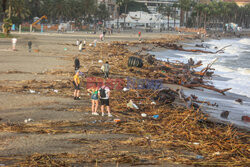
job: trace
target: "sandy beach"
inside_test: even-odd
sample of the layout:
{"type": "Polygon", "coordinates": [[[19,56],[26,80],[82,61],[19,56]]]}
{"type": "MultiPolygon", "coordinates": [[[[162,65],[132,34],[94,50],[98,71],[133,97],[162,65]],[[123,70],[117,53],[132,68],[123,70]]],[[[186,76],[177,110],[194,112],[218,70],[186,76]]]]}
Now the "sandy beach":
{"type": "MultiPolygon", "coordinates": [[[[90,97],[87,93],[86,88],[83,86],[81,90],[81,100],[77,101],[73,101],[73,91],[72,78],[74,74],[74,58],[79,57],[81,64],[81,71],[91,76],[103,65],[97,61],[100,59],[111,61],[111,78],[126,77],[130,75],[129,70],[124,70],[127,66],[127,62],[120,63],[119,57],[111,56],[112,53],[88,46],[80,53],[75,45],[77,39],[82,40],[86,40],[87,44],[91,43],[100,36],[97,34],[82,34],[78,33],[70,34],[55,34],[25,33],[23,34],[13,34],[18,36],[17,51],[11,51],[11,39],[8,38],[0,39],[0,152],[0,167],[2,163],[7,166],[28,166],[31,164],[39,166],[46,166],[46,164],[38,164],[39,160],[46,162],[53,166],[130,166],[134,165],[141,166],[195,166],[195,162],[199,162],[203,160],[209,160],[214,158],[197,158],[198,152],[203,153],[192,148],[182,149],[174,149],[168,145],[166,140],[162,150],[159,150],[161,144],[151,146],[148,142],[157,143],[157,138],[148,132],[144,131],[141,135],[131,130],[131,132],[126,131],[117,125],[113,120],[118,118],[126,122],[139,122],[138,126],[144,125],[143,121],[133,117],[128,119],[126,115],[122,115],[116,107],[111,105],[111,110],[114,117],[112,118],[91,115],[91,104],[90,97]],[[32,48],[32,53],[28,52],[28,48],[27,43],[30,39],[33,43],[32,48]],[[118,61],[121,68],[115,68],[118,61]],[[23,121],[30,119],[27,124],[23,121]],[[184,157],[186,160],[179,160],[184,157]],[[162,157],[158,156],[162,153],[162,157]]],[[[107,35],[105,41],[98,41],[98,46],[117,41],[128,43],[138,42],[138,37],[136,33],[134,34],[121,34],[107,35]]],[[[181,35],[149,33],[142,36],[144,40],[154,40],[160,37],[166,39],[176,41],[192,35],[181,35]]],[[[129,52],[136,52],[144,47],[153,49],[153,45],[149,44],[130,47],[128,52],[121,48],[119,54],[125,55],[129,52]]],[[[237,154],[236,159],[239,157],[247,161],[238,164],[233,161],[231,165],[245,166],[249,162],[249,158],[237,154]]],[[[245,144],[247,150],[242,150],[243,144],[239,149],[244,154],[249,152],[248,139],[245,144]]],[[[175,85],[167,85],[173,89],[179,88],[175,85]]],[[[219,149],[214,149],[213,152],[218,152],[219,149]]],[[[96,75],[100,77],[103,75],[98,73],[96,75]]],[[[220,165],[225,166],[226,162],[220,165]]],[[[190,119],[184,117],[183,120],[190,119]]],[[[189,140],[193,143],[193,138],[189,140]]],[[[150,123],[154,124],[154,120],[150,123]]],[[[204,141],[196,141],[201,143],[204,141]]],[[[155,131],[159,130],[157,127],[155,131]]]]}

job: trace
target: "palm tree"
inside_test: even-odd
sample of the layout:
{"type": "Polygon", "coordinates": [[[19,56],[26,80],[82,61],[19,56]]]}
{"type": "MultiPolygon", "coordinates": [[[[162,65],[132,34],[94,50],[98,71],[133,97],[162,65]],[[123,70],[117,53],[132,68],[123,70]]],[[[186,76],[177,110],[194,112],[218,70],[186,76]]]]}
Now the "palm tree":
{"type": "Polygon", "coordinates": [[[169,5],[165,5],[161,4],[158,8],[158,12],[162,14],[163,16],[167,16],[168,18],[168,31],[170,26],[169,25],[169,20],[171,13],[172,15],[172,11],[173,11],[171,6],[169,5]]]}

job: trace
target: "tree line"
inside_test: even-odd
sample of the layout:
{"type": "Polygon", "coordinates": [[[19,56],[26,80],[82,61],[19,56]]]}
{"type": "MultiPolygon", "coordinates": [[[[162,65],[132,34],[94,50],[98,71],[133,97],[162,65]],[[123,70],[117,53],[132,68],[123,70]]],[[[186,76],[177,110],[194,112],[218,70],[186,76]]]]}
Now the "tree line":
{"type": "MultiPolygon", "coordinates": [[[[2,22],[3,18],[7,18],[17,25],[25,21],[31,23],[34,17],[40,17],[46,14],[49,23],[58,23],[66,21],[75,21],[76,24],[84,24],[95,23],[98,21],[110,20],[110,14],[107,7],[104,3],[97,4],[97,0],[0,0],[1,5],[0,8],[0,22],[2,22]]],[[[223,26],[227,23],[233,22],[243,27],[249,28],[250,18],[250,3],[240,8],[235,2],[218,2],[214,1],[209,3],[199,3],[193,0],[179,0],[177,3],[159,6],[158,11],[169,18],[180,19],[180,26],[203,28],[212,27],[219,27],[223,26]],[[180,11],[180,16],[177,15],[178,8],[180,11]]],[[[116,0],[116,4],[119,9],[113,8],[117,11],[118,15],[132,11],[148,11],[147,7],[141,3],[137,3],[132,0],[116,0]]]]}
{"type": "Polygon", "coordinates": [[[209,3],[200,3],[196,1],[192,0],[179,0],[178,2],[170,5],[162,5],[158,7],[158,11],[164,15],[169,17],[170,16],[175,19],[177,18],[180,19],[180,26],[190,27],[203,28],[212,28],[225,27],[225,24],[233,22],[244,28],[249,28],[250,18],[250,2],[244,6],[239,6],[234,2],[213,1],[209,3]],[[180,9],[180,18],[176,14],[176,9],[180,9]]]}

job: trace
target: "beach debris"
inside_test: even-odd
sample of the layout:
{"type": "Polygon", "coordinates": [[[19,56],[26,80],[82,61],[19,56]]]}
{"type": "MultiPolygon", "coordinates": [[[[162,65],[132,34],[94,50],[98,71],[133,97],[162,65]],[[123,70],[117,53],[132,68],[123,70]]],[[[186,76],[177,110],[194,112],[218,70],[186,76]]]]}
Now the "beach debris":
{"type": "Polygon", "coordinates": [[[118,119],[114,119],[114,122],[118,123],[119,122],[122,120],[118,119]]]}
{"type": "Polygon", "coordinates": [[[196,159],[204,159],[204,157],[200,155],[198,155],[197,154],[196,159]]]}
{"type": "Polygon", "coordinates": [[[142,66],[143,68],[143,63],[142,59],[135,57],[131,56],[130,58],[129,56],[128,63],[128,67],[133,67],[133,66],[141,68],[142,66]]]}
{"type": "Polygon", "coordinates": [[[55,89],[54,91],[53,89],[53,92],[58,93],[59,91],[55,89]]]}
{"type": "Polygon", "coordinates": [[[147,114],[143,113],[141,113],[142,118],[143,117],[147,117],[147,114]]]}
{"type": "Polygon", "coordinates": [[[159,115],[153,115],[154,120],[155,119],[158,119],[159,117],[159,115]]]}
{"type": "Polygon", "coordinates": [[[29,92],[33,94],[37,92],[35,90],[31,90],[30,88],[29,92]]]}
{"type": "Polygon", "coordinates": [[[129,91],[129,89],[125,87],[123,89],[124,92],[129,91]]]}
{"type": "Polygon", "coordinates": [[[164,103],[165,104],[174,102],[177,95],[176,92],[172,91],[174,90],[168,89],[164,89],[158,92],[160,93],[156,94],[158,95],[154,97],[154,100],[160,102],[160,103],[164,103]]]}
{"type": "Polygon", "coordinates": [[[228,111],[223,111],[220,115],[222,118],[227,119],[229,115],[230,112],[228,111]]]}
{"type": "Polygon", "coordinates": [[[98,60],[98,63],[103,63],[103,61],[102,60],[98,60]]]}
{"type": "Polygon", "coordinates": [[[35,121],[33,119],[29,118],[24,120],[25,123],[31,122],[35,121]]]}
{"type": "Polygon", "coordinates": [[[195,145],[199,145],[201,143],[195,142],[192,143],[195,145]]]}
{"type": "Polygon", "coordinates": [[[221,154],[220,152],[216,152],[211,155],[216,156],[217,156],[221,154]]]}
{"type": "Polygon", "coordinates": [[[64,47],[64,51],[67,51],[69,49],[65,48],[64,47]]]}
{"type": "Polygon", "coordinates": [[[246,122],[250,122],[250,117],[248,116],[242,116],[241,120],[242,118],[242,121],[246,122]]]}
{"type": "Polygon", "coordinates": [[[127,102],[127,107],[130,108],[135,109],[139,109],[139,108],[136,104],[135,105],[131,99],[128,104],[127,102]]]}
{"type": "Polygon", "coordinates": [[[156,103],[157,102],[153,101],[152,100],[151,105],[156,105],[156,103]]]}
{"type": "Polygon", "coordinates": [[[237,102],[242,105],[243,104],[243,100],[239,98],[240,99],[234,100],[237,102]]]}

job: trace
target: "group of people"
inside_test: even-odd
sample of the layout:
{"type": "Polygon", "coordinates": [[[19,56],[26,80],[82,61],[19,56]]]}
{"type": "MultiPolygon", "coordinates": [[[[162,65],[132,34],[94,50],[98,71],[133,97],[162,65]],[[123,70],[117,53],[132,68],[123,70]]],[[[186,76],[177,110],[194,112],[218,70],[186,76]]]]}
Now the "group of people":
{"type": "MultiPolygon", "coordinates": [[[[110,94],[110,90],[108,86],[106,86],[106,82],[105,79],[101,87],[99,87],[98,88],[97,83],[93,83],[93,86],[86,90],[89,94],[90,92],[92,104],[92,115],[99,115],[97,111],[98,110],[99,102],[98,100],[100,99],[101,107],[101,112],[103,117],[104,115],[104,108],[106,105],[107,115],[110,117],[112,117],[110,110],[109,102],[110,94]]],[[[80,66],[80,62],[78,58],[76,58],[75,61],[75,74],[73,78],[74,92],[74,100],[80,100],[80,80],[79,76],[84,74],[79,71],[80,66]]],[[[108,62],[106,62],[102,67],[104,74],[104,78],[108,78],[109,74],[109,70],[110,68],[108,62]]]]}

